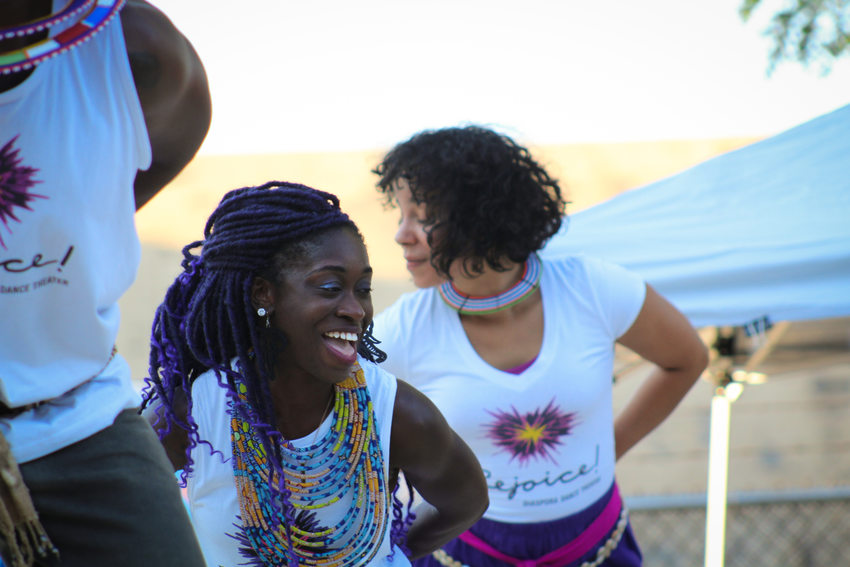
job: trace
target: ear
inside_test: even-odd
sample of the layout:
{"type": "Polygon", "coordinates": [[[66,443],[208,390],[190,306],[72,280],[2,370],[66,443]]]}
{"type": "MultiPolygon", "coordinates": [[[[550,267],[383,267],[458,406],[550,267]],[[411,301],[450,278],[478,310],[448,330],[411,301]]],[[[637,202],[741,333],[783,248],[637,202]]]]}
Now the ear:
{"type": "Polygon", "coordinates": [[[251,299],[252,305],[255,310],[262,307],[271,312],[275,301],[274,287],[269,281],[257,275],[253,281],[251,291],[251,299]]]}

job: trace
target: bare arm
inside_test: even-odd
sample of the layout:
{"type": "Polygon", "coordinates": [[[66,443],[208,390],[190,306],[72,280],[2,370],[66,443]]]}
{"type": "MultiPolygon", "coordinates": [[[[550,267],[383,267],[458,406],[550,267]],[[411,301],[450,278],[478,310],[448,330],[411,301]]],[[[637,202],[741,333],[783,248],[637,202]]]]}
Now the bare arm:
{"type": "Polygon", "coordinates": [[[417,508],[417,518],[408,534],[407,543],[414,559],[426,555],[457,536],[479,519],[489,504],[486,482],[479,463],[470,449],[449,426],[437,408],[425,396],[399,379],[393,419],[390,462],[391,468],[400,468],[417,491],[431,505],[417,508]]]}
{"type": "MultiPolygon", "coordinates": [[[[167,435],[160,440],[175,471],[182,469],[186,463],[186,451],[189,445],[188,434],[186,430],[175,424],[167,435]]],[[[148,421],[159,436],[161,430],[165,428],[165,419],[160,420],[156,413],[161,400],[157,398],[147,405],[142,412],[142,416],[148,421]]],[[[175,393],[175,409],[181,420],[185,420],[187,409],[186,399],[181,390],[175,393]]]]}
{"type": "Polygon", "coordinates": [[[148,170],[138,172],[134,185],[137,210],[153,197],[185,167],[198,150],[208,130],[211,117],[211,103],[206,74],[199,58],[191,45],[163,13],[146,2],[139,0],[129,0],[121,12],[121,20],[134,80],[144,114],[152,149],[152,164],[148,170]]]}
{"type": "Polygon", "coordinates": [[[616,459],[621,457],[669,416],[693,385],[707,365],[708,359],[707,349],[687,319],[673,306],[647,285],[647,294],[642,308],[635,322],[618,342],[657,366],[615,420],[616,459]]]}

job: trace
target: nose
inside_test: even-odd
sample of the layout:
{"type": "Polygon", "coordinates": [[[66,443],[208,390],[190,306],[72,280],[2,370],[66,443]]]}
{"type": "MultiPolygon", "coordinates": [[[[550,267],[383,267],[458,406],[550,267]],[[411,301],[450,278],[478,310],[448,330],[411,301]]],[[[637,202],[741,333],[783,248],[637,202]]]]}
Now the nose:
{"type": "Polygon", "coordinates": [[[395,234],[394,239],[398,244],[403,246],[411,244],[415,242],[415,238],[413,230],[413,220],[408,217],[401,217],[398,228],[395,234]]]}
{"type": "Polygon", "coordinates": [[[366,300],[357,297],[355,293],[347,293],[343,295],[337,309],[337,315],[344,318],[351,320],[358,323],[363,321],[366,316],[368,308],[371,306],[371,300],[366,300]]]}

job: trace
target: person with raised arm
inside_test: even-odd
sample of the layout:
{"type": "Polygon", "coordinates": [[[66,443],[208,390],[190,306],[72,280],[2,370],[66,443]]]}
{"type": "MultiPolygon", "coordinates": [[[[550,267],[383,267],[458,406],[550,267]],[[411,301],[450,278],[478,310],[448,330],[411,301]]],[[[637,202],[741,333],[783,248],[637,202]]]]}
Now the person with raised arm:
{"type": "Polygon", "coordinates": [[[161,11],[140,0],[4,0],[0,5],[0,433],[0,472],[5,480],[0,491],[0,554],[8,567],[27,565],[100,566],[202,566],[204,562],[167,458],[149,424],[137,413],[141,400],[132,383],[129,366],[114,347],[120,318],[117,301],[133,282],[141,259],[133,213],[166,185],[196,154],[210,123],[210,98],[204,69],[192,46],[161,11]]]}

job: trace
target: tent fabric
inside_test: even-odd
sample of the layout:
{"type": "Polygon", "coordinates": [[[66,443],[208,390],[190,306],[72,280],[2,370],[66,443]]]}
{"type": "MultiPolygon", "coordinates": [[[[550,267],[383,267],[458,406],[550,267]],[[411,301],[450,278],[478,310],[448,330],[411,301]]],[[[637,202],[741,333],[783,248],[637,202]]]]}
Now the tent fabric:
{"type": "Polygon", "coordinates": [[[573,214],[542,251],[542,256],[553,258],[583,254],[608,260],[637,272],[688,317],[695,327],[743,325],[766,318],[769,322],[817,319],[850,315],[850,104],[784,132],[707,161],[668,178],[625,192],[601,204],[573,214]]]}

